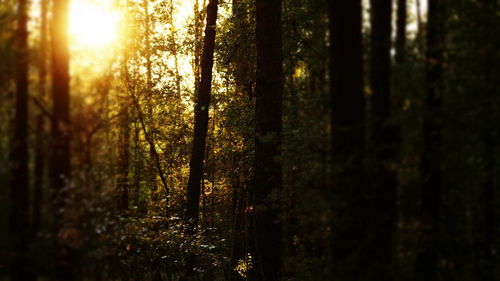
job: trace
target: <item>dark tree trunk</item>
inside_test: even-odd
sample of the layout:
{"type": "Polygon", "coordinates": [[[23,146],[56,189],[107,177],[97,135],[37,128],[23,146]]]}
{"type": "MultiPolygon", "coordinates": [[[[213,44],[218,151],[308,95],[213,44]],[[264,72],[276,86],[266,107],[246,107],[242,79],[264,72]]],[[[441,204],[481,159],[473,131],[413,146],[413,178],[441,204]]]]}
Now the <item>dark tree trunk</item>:
{"type": "Polygon", "coordinates": [[[426,65],[426,85],[425,108],[423,130],[424,138],[421,166],[423,181],[421,189],[421,202],[420,219],[422,226],[421,246],[417,254],[416,265],[416,281],[437,281],[438,269],[439,241],[439,223],[441,212],[442,196],[442,98],[444,87],[443,75],[444,75],[445,27],[446,20],[445,13],[446,0],[429,0],[428,9],[426,65]]]}
{"type": "Polygon", "coordinates": [[[252,211],[249,246],[252,259],[253,267],[249,272],[249,280],[256,281],[270,281],[281,280],[282,250],[282,226],[280,220],[280,194],[282,187],[281,145],[282,123],[283,68],[281,17],[281,0],[256,0],[256,35],[257,57],[255,113],[255,151],[253,188],[251,201],[252,211]]]}
{"type": "Polygon", "coordinates": [[[364,280],[356,277],[363,276],[364,264],[360,261],[361,257],[356,256],[360,246],[365,238],[365,214],[366,210],[362,199],[365,193],[363,181],[363,157],[365,145],[365,109],[363,74],[362,32],[362,13],[361,0],[332,0],[329,7],[330,25],[330,63],[331,121],[332,135],[331,150],[332,168],[334,172],[332,179],[331,193],[333,210],[332,231],[331,235],[332,255],[331,279],[341,281],[364,280]]]}
{"type": "MultiPolygon", "coordinates": [[[[199,210],[201,187],[201,183],[203,179],[203,164],[205,155],[207,131],[208,132],[209,110],[212,82],[212,75],[214,60],[215,41],[218,6],[218,0],[210,0],[207,9],[207,17],[203,47],[203,52],[201,62],[201,77],[199,85],[199,89],[195,107],[195,117],[194,138],[190,166],[190,171],[187,189],[186,216],[186,232],[189,240],[193,238],[199,221],[199,210]]],[[[190,255],[188,258],[184,280],[190,280],[194,278],[194,273],[192,271],[194,260],[194,256],[190,255]]]]}
{"type": "MultiPolygon", "coordinates": [[[[497,231],[496,224],[495,195],[496,197],[494,178],[494,167],[493,160],[489,159],[486,167],[487,178],[483,187],[483,196],[482,200],[484,205],[483,210],[483,232],[481,252],[484,262],[482,278],[485,281],[491,281],[495,280],[495,271],[494,267],[495,263],[495,255],[496,235],[497,231]]],[[[488,142],[486,148],[488,153],[492,153],[494,145],[490,146],[488,142]]]]}
{"type": "Polygon", "coordinates": [[[16,93],[14,133],[11,140],[11,174],[10,197],[11,206],[10,211],[10,238],[13,252],[11,280],[16,281],[27,281],[29,277],[28,249],[27,244],[29,241],[29,192],[28,157],[28,46],[28,32],[27,28],[28,18],[28,0],[18,0],[18,7],[17,30],[16,38],[17,42],[17,52],[16,93]]]}
{"type": "MultiPolygon", "coordinates": [[[[52,95],[53,107],[51,127],[52,135],[52,147],[50,161],[50,182],[54,195],[54,216],[56,233],[63,229],[64,221],[64,214],[61,214],[59,210],[64,209],[71,173],[70,164],[70,123],[69,68],[68,21],[69,0],[54,0],[52,4],[52,74],[53,86],[52,95]]],[[[64,245],[63,241],[57,241],[56,279],[62,281],[69,281],[74,280],[72,265],[71,255],[68,248],[64,245]]]]}
{"type": "Polygon", "coordinates": [[[217,12],[218,0],[210,0],[207,10],[207,21],[206,25],[202,59],[201,66],[201,77],[198,96],[196,101],[195,110],[195,118],[194,139],[191,159],[190,164],[190,174],[188,183],[187,194],[186,219],[189,228],[194,229],[198,223],[199,217],[199,205],[201,189],[201,183],[203,176],[203,163],[204,159],[209,115],[208,117],[212,82],[212,73],[214,57],[217,12]]]}
{"type": "Polygon", "coordinates": [[[370,274],[371,280],[389,280],[393,278],[393,270],[392,266],[394,229],[396,213],[397,176],[395,168],[391,168],[397,159],[398,151],[398,128],[391,123],[391,59],[390,55],[391,45],[391,28],[392,0],[371,0],[371,46],[370,83],[372,92],[371,99],[372,108],[370,117],[371,127],[370,160],[370,182],[367,192],[369,203],[365,207],[370,214],[369,226],[371,234],[368,245],[368,253],[373,261],[367,271],[373,270],[370,274]]]}
{"type": "Polygon", "coordinates": [[[396,61],[400,64],[404,62],[406,57],[406,43],[407,21],[407,0],[398,0],[397,9],[396,35],[396,61]]]}
{"type": "Polygon", "coordinates": [[[495,266],[498,261],[498,255],[496,251],[498,244],[498,227],[497,222],[499,213],[498,212],[498,163],[495,159],[495,152],[498,151],[498,143],[497,139],[500,131],[491,128],[491,125],[498,121],[498,80],[497,76],[500,70],[500,66],[498,63],[498,54],[495,61],[489,59],[495,57],[495,53],[498,40],[495,42],[491,40],[497,33],[497,23],[500,17],[497,12],[500,8],[500,3],[492,1],[483,1],[476,4],[482,9],[488,9],[490,12],[486,15],[475,13],[475,21],[486,26],[482,37],[484,42],[477,42],[478,45],[483,48],[487,46],[488,50],[483,58],[488,61],[483,63],[484,70],[485,84],[490,86],[485,94],[488,102],[485,111],[486,117],[483,122],[485,173],[486,171],[485,180],[483,186],[483,229],[481,253],[485,263],[481,269],[483,271],[482,280],[487,281],[492,281],[497,279],[495,266]],[[488,3],[486,6],[480,5],[480,3],[488,3]]]}
{"type": "Polygon", "coordinates": [[[390,88],[391,68],[390,52],[391,46],[391,13],[392,11],[391,0],[371,0],[371,55],[370,78],[370,84],[372,92],[372,110],[375,121],[379,126],[386,122],[390,115],[391,107],[391,86],[390,88]]]}
{"type": "MultiPolygon", "coordinates": [[[[69,70],[69,54],[67,28],[68,24],[68,14],[69,2],[66,0],[55,0],[53,3],[52,36],[52,68],[53,88],[52,92],[53,106],[53,114],[51,128],[53,141],[50,170],[51,185],[55,193],[61,195],[61,189],[67,186],[70,176],[70,123],[69,70]]],[[[59,205],[63,200],[57,200],[59,205]]]]}

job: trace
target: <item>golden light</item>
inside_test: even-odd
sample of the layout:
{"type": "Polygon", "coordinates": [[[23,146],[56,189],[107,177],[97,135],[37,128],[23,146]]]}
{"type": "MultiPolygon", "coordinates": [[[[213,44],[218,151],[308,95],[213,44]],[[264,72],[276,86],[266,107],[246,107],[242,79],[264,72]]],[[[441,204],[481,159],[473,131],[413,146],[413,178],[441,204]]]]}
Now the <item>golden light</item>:
{"type": "Polygon", "coordinates": [[[114,11],[112,5],[106,1],[76,0],[72,0],[71,3],[69,18],[69,31],[72,45],[77,47],[90,48],[99,48],[108,46],[116,40],[118,36],[118,13],[114,11]]]}

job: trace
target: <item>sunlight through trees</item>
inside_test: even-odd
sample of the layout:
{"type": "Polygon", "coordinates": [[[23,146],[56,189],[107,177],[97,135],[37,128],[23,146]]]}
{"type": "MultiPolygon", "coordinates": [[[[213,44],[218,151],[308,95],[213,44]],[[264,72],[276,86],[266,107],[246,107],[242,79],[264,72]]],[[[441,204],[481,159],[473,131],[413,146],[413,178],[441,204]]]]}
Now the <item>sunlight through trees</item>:
{"type": "Polygon", "coordinates": [[[476,0],[0,0],[0,188],[0,280],[108,281],[399,281],[495,281],[500,277],[499,238],[500,177],[499,82],[500,64],[498,31],[500,4],[496,1],[476,0]]]}

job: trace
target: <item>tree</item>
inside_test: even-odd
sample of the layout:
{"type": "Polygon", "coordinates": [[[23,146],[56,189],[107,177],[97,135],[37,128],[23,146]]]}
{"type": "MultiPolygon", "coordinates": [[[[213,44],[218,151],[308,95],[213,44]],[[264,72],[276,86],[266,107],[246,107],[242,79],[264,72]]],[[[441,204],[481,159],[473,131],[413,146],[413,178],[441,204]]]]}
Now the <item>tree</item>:
{"type": "Polygon", "coordinates": [[[397,5],[396,40],[396,62],[400,63],[404,62],[406,55],[406,43],[407,21],[407,0],[398,0],[397,5]]]}
{"type": "MultiPolygon", "coordinates": [[[[193,239],[199,220],[199,210],[201,187],[203,176],[203,165],[205,154],[207,131],[208,133],[209,110],[212,86],[212,76],[214,60],[215,41],[218,6],[218,0],[210,0],[207,9],[205,33],[203,44],[203,51],[201,61],[201,74],[195,107],[195,116],[194,137],[190,164],[189,177],[187,189],[186,216],[186,232],[189,239],[193,239]]],[[[190,255],[186,264],[187,270],[185,278],[193,278],[192,268],[194,256],[190,255]]]]}
{"type": "Polygon", "coordinates": [[[70,176],[70,107],[69,84],[70,79],[69,74],[69,53],[67,28],[68,24],[68,12],[69,2],[66,0],[56,0],[53,2],[52,15],[52,77],[53,81],[52,94],[53,106],[51,130],[52,132],[52,149],[50,173],[51,184],[55,191],[60,193],[63,188],[67,186],[70,176]]]}
{"type": "Polygon", "coordinates": [[[28,163],[28,72],[28,9],[29,5],[27,0],[18,0],[17,29],[16,39],[18,48],[17,59],[16,86],[15,116],[14,133],[11,140],[11,173],[10,196],[11,203],[10,216],[10,236],[15,257],[12,262],[12,280],[17,281],[30,280],[27,257],[28,257],[29,227],[29,186],[28,163]]]}
{"type": "MultiPolygon", "coordinates": [[[[51,32],[52,44],[52,102],[53,104],[51,126],[52,138],[52,149],[50,157],[50,168],[49,177],[54,196],[54,216],[56,233],[59,234],[64,228],[64,213],[60,212],[64,209],[71,177],[70,144],[70,88],[68,32],[68,20],[69,0],[54,0],[52,4],[52,28],[51,32]]],[[[75,277],[73,272],[71,251],[64,243],[64,241],[57,241],[56,278],[61,281],[72,281],[75,277]]]]}
{"type": "MultiPolygon", "coordinates": [[[[186,232],[189,239],[193,239],[199,219],[200,198],[202,179],[203,181],[203,164],[205,157],[206,142],[208,129],[208,114],[210,103],[210,97],[212,89],[212,75],[214,60],[215,40],[217,21],[218,0],[209,0],[207,8],[207,20],[205,28],[205,36],[203,40],[203,51],[201,59],[201,74],[194,112],[195,112],[194,121],[194,137],[190,163],[189,164],[189,177],[187,189],[186,214],[186,232]]],[[[188,280],[194,276],[193,271],[194,257],[191,253],[187,258],[185,275],[183,280],[188,280]]]]}
{"type": "Polygon", "coordinates": [[[371,56],[370,67],[371,105],[370,128],[371,132],[370,149],[370,182],[367,193],[371,202],[367,207],[371,217],[369,221],[371,236],[367,247],[370,248],[367,253],[372,256],[373,264],[371,280],[390,280],[392,275],[393,237],[395,223],[397,183],[396,169],[392,168],[394,163],[397,159],[399,145],[398,140],[398,129],[391,118],[391,58],[390,54],[391,46],[392,0],[371,0],[371,56]]]}
{"type": "Polygon", "coordinates": [[[427,42],[425,73],[426,83],[426,95],[424,101],[425,108],[423,122],[423,153],[421,161],[421,171],[422,175],[420,220],[422,225],[422,244],[417,255],[416,266],[416,281],[432,281],[437,280],[438,268],[439,240],[439,233],[442,198],[442,119],[442,106],[444,86],[444,56],[446,40],[445,26],[446,20],[446,0],[429,0],[428,7],[427,42]]]}
{"type": "Polygon", "coordinates": [[[362,182],[363,174],[362,162],[365,144],[365,134],[364,117],[365,105],[363,89],[363,69],[361,0],[352,1],[332,0],[329,7],[330,27],[330,58],[331,126],[332,131],[331,142],[331,157],[333,173],[330,193],[333,209],[331,228],[332,257],[331,278],[339,281],[356,280],[364,280],[358,277],[363,275],[361,268],[365,268],[361,261],[362,257],[356,255],[365,238],[366,208],[363,201],[364,186],[362,182]]]}
{"type": "Polygon", "coordinates": [[[281,245],[282,231],[282,226],[280,222],[280,209],[279,198],[282,186],[281,142],[282,125],[283,67],[281,14],[281,0],[256,0],[256,38],[257,56],[255,106],[255,135],[253,188],[251,196],[252,215],[250,229],[251,237],[249,242],[250,253],[253,258],[253,267],[249,272],[249,279],[254,281],[261,280],[270,281],[281,280],[282,249],[281,245]]]}
{"type": "Polygon", "coordinates": [[[203,48],[203,52],[201,64],[201,78],[199,84],[199,91],[195,107],[195,119],[194,138],[190,166],[190,171],[187,191],[186,220],[192,232],[198,223],[199,219],[199,206],[201,183],[203,176],[203,165],[208,127],[209,111],[210,100],[212,84],[212,75],[214,59],[213,55],[215,47],[216,24],[218,0],[213,0],[209,2],[207,9],[207,18],[203,48]]]}

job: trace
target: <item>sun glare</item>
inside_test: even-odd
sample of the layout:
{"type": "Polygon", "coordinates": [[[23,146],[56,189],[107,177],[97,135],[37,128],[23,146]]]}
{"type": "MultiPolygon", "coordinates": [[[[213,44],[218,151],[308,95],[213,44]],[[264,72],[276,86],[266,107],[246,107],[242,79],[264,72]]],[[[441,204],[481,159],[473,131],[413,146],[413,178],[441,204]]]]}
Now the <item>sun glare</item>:
{"type": "Polygon", "coordinates": [[[88,47],[97,48],[104,47],[109,45],[116,40],[118,31],[118,14],[112,9],[111,5],[104,5],[103,1],[78,0],[71,1],[70,15],[69,19],[70,23],[69,31],[72,43],[78,47],[90,48],[88,47]]]}

